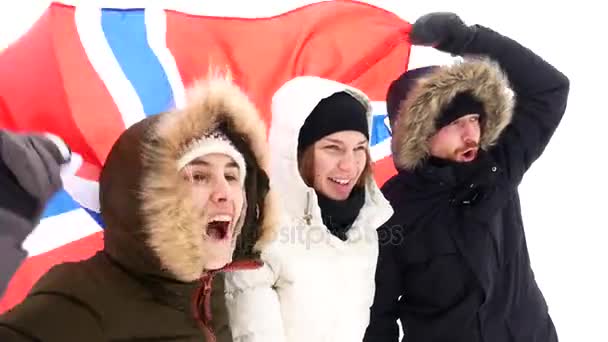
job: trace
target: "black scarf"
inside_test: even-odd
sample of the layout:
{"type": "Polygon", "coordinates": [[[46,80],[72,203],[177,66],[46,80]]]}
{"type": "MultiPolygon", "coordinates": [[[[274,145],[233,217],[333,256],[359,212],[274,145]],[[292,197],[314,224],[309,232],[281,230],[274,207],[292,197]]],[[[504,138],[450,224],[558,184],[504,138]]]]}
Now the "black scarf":
{"type": "Polygon", "coordinates": [[[347,239],[346,234],[351,227],[353,222],[357,217],[365,201],[365,189],[362,187],[355,187],[348,198],[342,201],[337,201],[329,198],[317,191],[318,203],[321,210],[323,223],[327,226],[331,233],[343,241],[347,239]]]}

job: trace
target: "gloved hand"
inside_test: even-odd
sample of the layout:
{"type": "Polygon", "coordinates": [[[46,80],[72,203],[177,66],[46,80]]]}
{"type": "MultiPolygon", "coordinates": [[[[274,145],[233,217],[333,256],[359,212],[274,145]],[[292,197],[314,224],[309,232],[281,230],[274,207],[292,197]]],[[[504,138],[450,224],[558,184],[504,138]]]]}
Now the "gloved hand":
{"type": "Polygon", "coordinates": [[[53,135],[24,134],[14,133],[0,129],[0,208],[17,215],[33,223],[32,229],[39,222],[40,216],[48,201],[62,186],[60,175],[60,165],[70,161],[71,152],[67,145],[59,138],[53,135]]]}
{"type": "Polygon", "coordinates": [[[457,14],[448,12],[434,12],[425,15],[416,20],[412,28],[410,35],[411,42],[416,45],[429,46],[435,47],[439,50],[453,54],[460,55],[462,51],[474,36],[475,29],[465,24],[457,14]]]}

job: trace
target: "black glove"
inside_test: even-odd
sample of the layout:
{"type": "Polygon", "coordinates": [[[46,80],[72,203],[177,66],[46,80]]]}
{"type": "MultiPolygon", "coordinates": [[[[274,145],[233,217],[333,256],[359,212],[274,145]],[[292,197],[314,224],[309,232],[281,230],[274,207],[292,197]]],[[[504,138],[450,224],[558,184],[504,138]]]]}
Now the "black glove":
{"type": "Polygon", "coordinates": [[[71,155],[71,151],[60,138],[50,135],[22,134],[13,133],[0,129],[0,209],[5,209],[33,223],[37,224],[48,201],[62,186],[60,175],[60,165],[69,162],[71,155]]]}
{"type": "Polygon", "coordinates": [[[424,15],[415,21],[410,34],[411,43],[415,45],[432,46],[442,51],[450,53],[454,55],[460,55],[474,36],[475,29],[465,24],[458,15],[448,12],[435,12],[424,15]]]}

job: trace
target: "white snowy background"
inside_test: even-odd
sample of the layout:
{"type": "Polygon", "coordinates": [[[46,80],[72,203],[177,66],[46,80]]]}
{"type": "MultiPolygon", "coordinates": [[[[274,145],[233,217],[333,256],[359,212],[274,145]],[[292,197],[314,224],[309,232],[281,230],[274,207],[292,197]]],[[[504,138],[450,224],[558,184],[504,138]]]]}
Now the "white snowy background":
{"type": "MultiPolygon", "coordinates": [[[[520,188],[523,212],[532,262],[538,282],[545,295],[561,341],[574,342],[608,342],[608,220],[605,215],[608,211],[608,141],[608,95],[605,48],[608,43],[605,11],[599,11],[600,2],[588,0],[549,1],[515,0],[504,1],[470,0],[448,1],[429,0],[407,1],[367,1],[390,10],[413,23],[419,16],[432,11],[455,11],[469,24],[477,23],[489,26],[529,47],[565,73],[571,79],[571,90],[568,108],[562,123],[544,154],[529,171],[520,188]]],[[[163,4],[200,8],[200,12],[237,16],[266,16],[297,7],[312,1],[261,0],[223,1],[190,1],[174,0],[163,4]]],[[[8,0],[3,2],[0,12],[0,49],[8,45],[26,31],[50,3],[46,0],[8,0]]],[[[432,49],[414,48],[410,67],[449,62],[451,58],[432,49]]],[[[133,3],[142,5],[159,4],[159,1],[117,1],[105,0],[104,4],[126,5],[133,3]]]]}

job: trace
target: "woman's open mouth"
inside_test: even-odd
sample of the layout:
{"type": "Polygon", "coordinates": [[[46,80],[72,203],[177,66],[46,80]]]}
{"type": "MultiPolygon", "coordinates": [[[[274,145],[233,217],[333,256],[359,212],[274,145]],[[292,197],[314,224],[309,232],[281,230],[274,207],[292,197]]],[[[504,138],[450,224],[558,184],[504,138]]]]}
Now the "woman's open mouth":
{"type": "Polygon", "coordinates": [[[330,181],[336,184],[344,186],[348,186],[352,180],[344,178],[340,178],[328,177],[330,181]]]}

